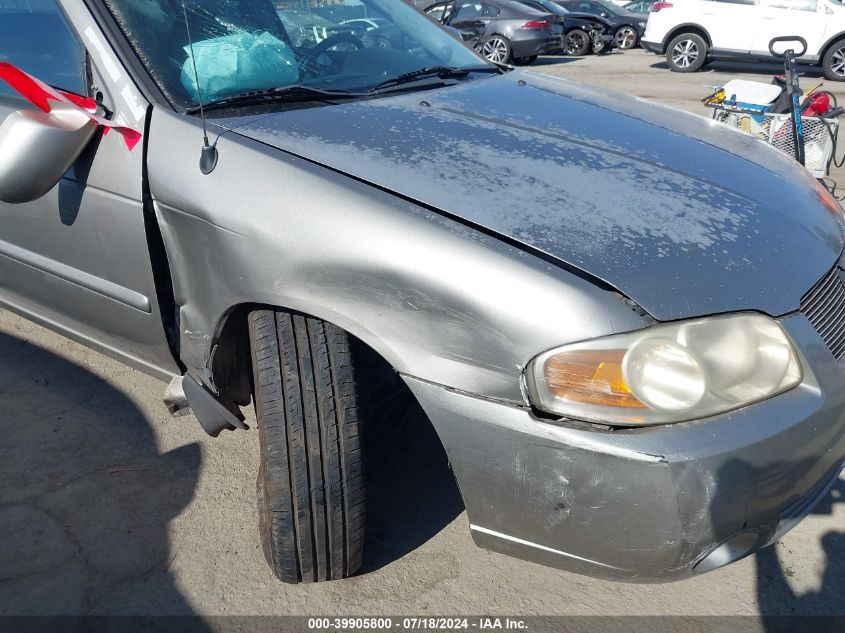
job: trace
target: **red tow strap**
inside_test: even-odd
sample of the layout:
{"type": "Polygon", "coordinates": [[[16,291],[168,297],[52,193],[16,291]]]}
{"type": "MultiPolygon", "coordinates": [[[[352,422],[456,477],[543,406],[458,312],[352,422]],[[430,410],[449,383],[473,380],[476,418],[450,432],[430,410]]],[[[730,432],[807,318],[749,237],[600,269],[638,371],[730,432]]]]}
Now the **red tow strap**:
{"type": "Polygon", "coordinates": [[[103,128],[104,135],[112,129],[122,135],[127,147],[131,152],[142,137],[140,133],[128,127],[122,126],[95,114],[97,105],[93,98],[80,96],[55,89],[7,62],[0,62],[0,79],[5,81],[17,92],[36,107],[46,113],[51,111],[50,101],[66,104],[83,112],[99,126],[103,128]]]}

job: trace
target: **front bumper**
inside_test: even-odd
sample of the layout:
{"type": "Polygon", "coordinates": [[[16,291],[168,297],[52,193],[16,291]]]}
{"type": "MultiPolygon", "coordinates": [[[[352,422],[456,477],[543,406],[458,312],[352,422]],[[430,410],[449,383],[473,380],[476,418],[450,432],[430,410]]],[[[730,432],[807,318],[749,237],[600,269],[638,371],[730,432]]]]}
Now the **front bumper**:
{"type": "Polygon", "coordinates": [[[475,542],[483,547],[579,573],[632,581],[667,581],[714,569],[751,553],[773,541],[803,518],[838,476],[845,458],[845,375],[804,316],[796,315],[782,321],[798,348],[807,375],[802,385],[773,399],[702,421],[641,429],[604,432],[582,425],[549,424],[525,409],[478,398],[405,377],[432,422],[445,446],[465,502],[475,542]]]}

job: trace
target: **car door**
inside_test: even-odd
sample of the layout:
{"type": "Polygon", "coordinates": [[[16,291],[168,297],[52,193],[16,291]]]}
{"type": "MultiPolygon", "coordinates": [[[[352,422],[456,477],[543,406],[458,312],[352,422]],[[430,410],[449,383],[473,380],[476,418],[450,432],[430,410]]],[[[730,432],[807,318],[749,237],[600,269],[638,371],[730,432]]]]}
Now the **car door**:
{"type": "Polygon", "coordinates": [[[750,53],[755,32],[760,22],[760,12],[755,0],[705,0],[695,5],[701,10],[692,12],[691,18],[706,30],[711,38],[713,50],[744,56],[750,53]]]}
{"type": "Polygon", "coordinates": [[[491,20],[500,12],[497,8],[481,0],[457,2],[454,14],[450,18],[449,25],[464,33],[471,34],[472,38],[467,41],[466,35],[464,38],[467,43],[474,45],[484,39],[491,20]]]}
{"type": "MultiPolygon", "coordinates": [[[[828,18],[818,0],[760,0],[760,21],[753,40],[752,51],[755,55],[769,55],[769,44],[773,38],[785,36],[800,36],[806,40],[809,55],[817,57],[825,37],[825,29],[828,18]]],[[[775,52],[782,52],[791,47],[795,50],[800,50],[800,43],[785,43],[775,45],[775,52]]]]}
{"type": "MultiPolygon", "coordinates": [[[[156,294],[148,240],[154,238],[142,203],[143,140],[131,152],[119,133],[97,133],[80,157],[54,188],[37,200],[18,204],[0,202],[0,304],[162,377],[179,372],[168,344],[156,294]]],[[[56,88],[82,95],[96,93],[121,122],[143,134],[147,105],[82,2],[69,2],[61,6],[57,0],[3,0],[0,4],[0,61],[7,61],[56,88]]],[[[0,79],[0,122],[15,111],[33,109],[32,105],[0,79]]],[[[49,148],[36,147],[33,151],[49,152],[49,148]]]]}
{"type": "Polygon", "coordinates": [[[434,5],[432,5],[425,9],[425,13],[436,21],[446,24],[448,21],[449,14],[446,9],[451,5],[445,2],[434,5]]]}

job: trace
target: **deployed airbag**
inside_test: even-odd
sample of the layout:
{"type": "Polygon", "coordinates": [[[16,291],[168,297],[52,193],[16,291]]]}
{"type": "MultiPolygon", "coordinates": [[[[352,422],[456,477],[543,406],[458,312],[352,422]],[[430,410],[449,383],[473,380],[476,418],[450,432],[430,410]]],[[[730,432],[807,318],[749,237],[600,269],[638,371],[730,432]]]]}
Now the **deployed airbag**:
{"type": "Polygon", "coordinates": [[[200,96],[206,101],[251,90],[288,85],[296,82],[299,75],[298,65],[292,50],[287,44],[265,31],[259,35],[244,32],[198,41],[193,44],[193,53],[196,63],[196,74],[199,78],[199,94],[192,61],[191,46],[183,47],[188,57],[182,66],[181,81],[184,87],[196,101],[200,96]]]}

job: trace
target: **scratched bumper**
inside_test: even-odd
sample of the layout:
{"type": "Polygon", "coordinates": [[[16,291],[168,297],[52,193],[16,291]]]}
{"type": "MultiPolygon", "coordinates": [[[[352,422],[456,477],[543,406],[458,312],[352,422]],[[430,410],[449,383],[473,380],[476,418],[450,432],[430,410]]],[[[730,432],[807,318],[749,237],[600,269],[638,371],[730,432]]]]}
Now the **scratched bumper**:
{"type": "Polygon", "coordinates": [[[838,475],[845,457],[845,375],[804,317],[795,315],[782,321],[797,345],[806,374],[804,384],[786,394],[729,414],[695,422],[643,429],[607,432],[541,421],[526,409],[480,399],[410,378],[405,378],[433,423],[445,447],[467,507],[473,537],[480,546],[555,567],[589,575],[636,581],[665,581],[678,579],[740,559],[779,537],[808,513],[838,475]]]}

